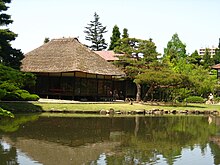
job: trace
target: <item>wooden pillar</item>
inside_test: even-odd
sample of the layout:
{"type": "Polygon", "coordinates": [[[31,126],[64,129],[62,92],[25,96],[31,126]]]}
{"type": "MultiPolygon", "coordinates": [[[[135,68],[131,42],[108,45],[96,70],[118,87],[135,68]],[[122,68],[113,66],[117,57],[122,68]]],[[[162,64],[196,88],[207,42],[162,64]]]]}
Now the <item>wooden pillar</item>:
{"type": "Polygon", "coordinates": [[[73,86],[72,90],[73,88],[72,93],[72,98],[74,101],[75,91],[75,80],[76,80],[75,76],[75,72],[74,71],[73,75],[72,88],[73,86]]]}
{"type": "Polygon", "coordinates": [[[97,74],[96,75],[96,83],[97,87],[96,90],[97,88],[96,93],[96,99],[94,100],[98,101],[98,99],[99,93],[98,95],[99,88],[98,90],[99,86],[99,82],[97,74]]]}

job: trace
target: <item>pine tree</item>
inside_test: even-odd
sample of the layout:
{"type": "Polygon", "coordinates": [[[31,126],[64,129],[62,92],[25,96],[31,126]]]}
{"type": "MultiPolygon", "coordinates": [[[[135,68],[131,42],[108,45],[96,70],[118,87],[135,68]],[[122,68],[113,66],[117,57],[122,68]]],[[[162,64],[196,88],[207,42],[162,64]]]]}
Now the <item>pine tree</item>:
{"type": "Polygon", "coordinates": [[[16,34],[8,29],[9,28],[4,28],[8,25],[14,22],[11,20],[11,16],[4,13],[3,12],[7,11],[8,7],[6,5],[7,3],[11,3],[11,0],[0,0],[0,22],[0,26],[2,27],[0,30],[0,63],[5,64],[3,65],[9,66],[16,69],[19,69],[21,62],[19,61],[21,61],[23,57],[23,53],[19,50],[12,48],[11,44],[9,43],[12,41],[17,37],[17,34],[16,34]]]}
{"type": "Polygon", "coordinates": [[[122,38],[129,38],[128,30],[129,29],[125,28],[123,30],[122,38]]]}
{"type": "Polygon", "coordinates": [[[109,50],[113,50],[117,45],[117,43],[120,38],[121,32],[120,34],[119,28],[116,24],[113,28],[112,35],[113,36],[109,39],[111,39],[110,43],[109,50]]]}
{"type": "MultiPolygon", "coordinates": [[[[119,44],[115,47],[114,51],[118,53],[122,53],[125,55],[119,57],[120,60],[116,61],[115,64],[122,68],[126,74],[129,79],[133,80],[137,77],[136,76],[141,74],[145,72],[153,65],[156,63],[158,54],[156,50],[156,45],[152,41],[133,38],[125,38],[118,40],[119,44]]],[[[135,82],[137,87],[136,100],[136,101],[140,101],[141,99],[141,86],[139,82],[135,82]]]]}
{"type": "Polygon", "coordinates": [[[107,48],[107,42],[106,44],[104,37],[103,39],[103,34],[107,32],[106,27],[102,26],[102,23],[99,22],[99,16],[95,11],[94,17],[94,21],[90,21],[90,22],[86,28],[85,26],[86,30],[83,32],[87,34],[88,35],[84,38],[87,40],[92,42],[92,45],[88,47],[95,51],[98,51],[103,50],[107,48]]]}

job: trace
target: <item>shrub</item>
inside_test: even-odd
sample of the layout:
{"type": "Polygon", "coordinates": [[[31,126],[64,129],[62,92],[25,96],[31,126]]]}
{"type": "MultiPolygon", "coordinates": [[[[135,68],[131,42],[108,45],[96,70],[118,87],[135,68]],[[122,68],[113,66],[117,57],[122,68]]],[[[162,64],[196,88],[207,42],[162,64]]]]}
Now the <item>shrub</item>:
{"type": "Polygon", "coordinates": [[[22,99],[19,94],[12,92],[7,92],[7,94],[1,99],[4,101],[21,101],[22,99]]]}
{"type": "Polygon", "coordinates": [[[15,93],[19,95],[20,95],[21,99],[25,101],[35,101],[39,100],[40,97],[38,95],[34,94],[30,94],[28,91],[24,90],[16,90],[15,93]]]}
{"type": "Polygon", "coordinates": [[[38,95],[34,94],[29,94],[28,96],[27,94],[25,100],[28,101],[36,101],[40,99],[40,97],[38,95]]]}
{"type": "Polygon", "coordinates": [[[0,90],[0,100],[5,96],[7,92],[5,91],[7,90],[1,89],[0,90]]]}
{"type": "Polygon", "coordinates": [[[2,82],[4,83],[0,84],[0,89],[3,89],[7,91],[8,92],[12,92],[19,89],[19,88],[14,85],[14,84],[7,82],[2,82]]]}
{"type": "Polygon", "coordinates": [[[25,90],[20,89],[13,92],[16,93],[20,95],[25,93],[26,94],[31,94],[29,92],[25,90]]]}
{"type": "Polygon", "coordinates": [[[204,103],[205,100],[201,97],[199,96],[190,96],[184,100],[187,102],[190,103],[204,103]]]}
{"type": "Polygon", "coordinates": [[[36,101],[40,99],[40,97],[39,96],[35,94],[30,94],[28,91],[24,90],[19,90],[21,89],[11,92],[6,92],[6,93],[2,98],[3,101],[36,101]]]}
{"type": "Polygon", "coordinates": [[[216,97],[215,99],[214,97],[214,101],[217,103],[219,103],[220,101],[220,97],[216,97]]]}

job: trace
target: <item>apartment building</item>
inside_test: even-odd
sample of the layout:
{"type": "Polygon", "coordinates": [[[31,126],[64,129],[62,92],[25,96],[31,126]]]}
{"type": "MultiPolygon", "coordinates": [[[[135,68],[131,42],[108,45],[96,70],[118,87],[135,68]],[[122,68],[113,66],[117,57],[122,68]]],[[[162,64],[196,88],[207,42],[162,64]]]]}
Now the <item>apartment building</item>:
{"type": "Polygon", "coordinates": [[[213,46],[212,47],[200,48],[198,51],[199,55],[203,56],[205,53],[205,52],[207,48],[212,58],[214,56],[216,51],[217,47],[213,46]]]}

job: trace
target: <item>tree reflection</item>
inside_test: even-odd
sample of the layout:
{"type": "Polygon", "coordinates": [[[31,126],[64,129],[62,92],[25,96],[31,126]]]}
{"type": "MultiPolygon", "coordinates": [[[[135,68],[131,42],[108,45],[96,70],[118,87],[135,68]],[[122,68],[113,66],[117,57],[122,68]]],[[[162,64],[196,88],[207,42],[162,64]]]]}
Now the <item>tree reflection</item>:
{"type": "Polygon", "coordinates": [[[212,124],[207,122],[207,117],[204,117],[175,116],[172,117],[150,117],[135,119],[134,133],[128,130],[130,129],[125,127],[126,133],[122,138],[121,149],[113,155],[107,156],[107,160],[108,164],[137,164],[157,162],[160,158],[159,157],[161,156],[166,159],[167,164],[172,165],[177,157],[181,157],[181,153],[183,148],[189,148],[194,149],[195,145],[199,145],[201,148],[201,152],[204,152],[204,149],[209,141],[209,137],[216,134],[216,128],[213,122],[212,124]]]}
{"type": "MultiPolygon", "coordinates": [[[[84,146],[89,146],[89,151],[91,151],[92,159],[89,160],[90,164],[98,164],[100,160],[98,159],[105,159],[105,164],[155,164],[159,162],[165,162],[170,165],[174,164],[177,159],[181,157],[184,149],[193,150],[199,148],[202,154],[206,154],[206,149],[209,143],[214,160],[215,164],[220,164],[220,148],[216,145],[210,142],[210,137],[215,136],[218,131],[217,122],[214,118],[210,124],[208,121],[208,116],[152,116],[108,117],[93,117],[89,118],[75,117],[40,117],[39,120],[37,115],[32,115],[28,116],[21,116],[13,120],[9,119],[4,121],[0,121],[0,133],[4,131],[3,134],[12,139],[15,145],[25,140],[26,144],[18,146],[24,149],[30,155],[35,154],[36,158],[40,163],[47,160],[47,155],[43,154],[42,162],[33,150],[34,143],[37,147],[40,144],[46,144],[48,145],[43,145],[45,150],[56,149],[58,146],[63,149],[65,155],[65,147],[68,147],[68,152],[72,152],[81,158],[84,162],[85,160],[87,148],[84,146]],[[99,148],[99,152],[94,152],[99,148]],[[104,154],[104,158],[100,156],[104,154]],[[100,154],[99,158],[95,159],[100,154]],[[34,122],[27,122],[29,121],[36,121],[34,122]],[[104,146],[105,143],[109,145],[104,146]],[[25,147],[29,144],[29,147],[25,147]]],[[[3,145],[1,147],[1,156],[4,155],[3,145]]],[[[14,155],[14,157],[8,160],[12,160],[17,157],[14,155]]],[[[55,155],[54,160],[58,159],[55,155]]],[[[14,150],[10,147],[11,152],[14,150]]],[[[39,151],[42,149],[39,146],[39,151]]]]}
{"type": "Polygon", "coordinates": [[[28,122],[37,120],[39,117],[39,115],[35,115],[31,114],[32,115],[16,115],[16,117],[14,118],[4,118],[0,120],[0,134],[2,130],[3,133],[4,132],[14,132],[18,130],[20,126],[28,122]]]}
{"type": "Polygon", "coordinates": [[[0,140],[0,161],[1,165],[18,165],[17,160],[17,155],[16,148],[14,147],[4,148],[4,146],[0,140]]]}

